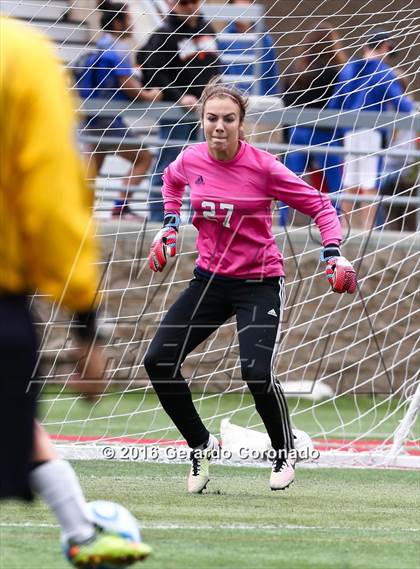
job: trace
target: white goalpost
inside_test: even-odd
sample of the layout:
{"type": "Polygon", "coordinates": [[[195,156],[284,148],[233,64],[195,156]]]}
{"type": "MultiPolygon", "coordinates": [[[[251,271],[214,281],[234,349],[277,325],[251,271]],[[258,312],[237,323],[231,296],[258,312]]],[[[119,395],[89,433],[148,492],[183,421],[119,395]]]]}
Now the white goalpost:
{"type": "MultiPolygon", "coordinates": [[[[281,162],[298,155],[306,156],[303,175],[322,191],[327,191],[340,213],[345,237],[342,249],[358,270],[359,286],[355,295],[335,295],[328,290],[319,258],[320,240],[316,228],[308,219],[277,204],[273,212],[273,231],[285,258],[287,297],[277,358],[272,369],[287,394],[298,451],[307,466],[420,468],[420,427],[417,419],[420,407],[418,300],[419,264],[420,177],[418,72],[420,9],[414,1],[387,0],[379,10],[377,1],[347,1],[334,13],[328,1],[299,0],[287,14],[281,1],[240,3],[202,2],[200,10],[214,28],[213,41],[223,81],[247,87],[250,100],[246,137],[254,144],[278,156],[281,162]],[[359,58],[367,39],[380,28],[392,41],[401,87],[413,106],[411,114],[392,107],[392,96],[384,101],[381,113],[367,105],[357,109],[334,108],[326,98],[317,108],[298,101],[302,91],[297,64],[310,52],[309,34],[317,26],[330,21],[340,37],[345,58],[359,58]],[[375,190],[359,194],[350,186],[334,193],[329,186],[328,169],[362,165],[367,157],[379,163],[375,190]],[[315,127],[320,132],[335,131],[333,145],[311,138],[310,143],[295,143],[291,132],[315,127]],[[366,144],[348,150],[345,133],[363,130],[366,144]],[[354,226],[356,219],[375,213],[374,227],[354,226]],[[267,58],[266,34],[270,34],[275,59],[267,58]],[[234,32],[233,23],[252,22],[247,31],[234,32]],[[380,132],[384,139],[376,149],[370,144],[373,134],[380,132]],[[278,83],[269,94],[264,94],[264,78],[278,83]],[[326,157],[338,157],[338,166],[320,164],[326,157]],[[296,103],[289,104],[285,89],[296,103]]],[[[144,370],[143,359],[159,322],[192,275],[196,253],[188,194],[183,204],[180,252],[163,274],[151,274],[147,262],[148,248],[159,223],[151,214],[161,202],[158,186],[160,158],[169,149],[178,151],[198,139],[178,136],[180,125],[196,125],[197,116],[168,101],[141,102],[125,100],[110,91],[109,96],[80,98],[73,77],[80,76],[82,55],[94,51],[101,34],[99,9],[95,0],[3,0],[2,11],[32,23],[54,40],[58,55],[69,72],[80,115],[78,134],[81,151],[89,164],[98,237],[101,243],[99,333],[108,351],[107,390],[92,406],[86,406],[66,385],[75,367],[71,316],[38,294],[34,296],[35,321],[41,340],[41,356],[37,376],[42,388],[40,404],[41,419],[66,458],[175,461],[184,459],[185,445],[162,409],[144,370]],[[135,218],[115,214],[115,203],[128,201],[135,218]],[[135,164],[141,151],[151,161],[145,172],[138,175],[135,164]],[[129,132],[121,134],[120,118],[129,132]]],[[[266,466],[271,445],[240,374],[240,361],[235,322],[230,320],[187,358],[182,372],[191,386],[197,408],[208,428],[223,441],[222,463],[266,466]]],[[[118,45],[140,81],[160,71],[148,68],[147,39],[169,13],[166,0],[129,0],[126,5],[133,22],[132,32],[118,45]]],[[[326,43],[323,49],[333,61],[335,46],[326,43]]]]}

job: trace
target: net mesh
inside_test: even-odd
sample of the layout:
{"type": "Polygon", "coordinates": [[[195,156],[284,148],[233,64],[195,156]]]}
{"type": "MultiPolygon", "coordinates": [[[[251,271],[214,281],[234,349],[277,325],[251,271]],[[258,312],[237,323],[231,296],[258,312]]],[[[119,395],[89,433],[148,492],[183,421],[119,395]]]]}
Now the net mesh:
{"type": "MultiPolygon", "coordinates": [[[[293,424],[309,433],[321,450],[357,451],[388,450],[418,386],[417,282],[418,278],[419,153],[416,149],[418,122],[408,116],[390,88],[385,88],[379,104],[371,98],[374,88],[362,84],[367,74],[359,75],[359,84],[346,82],[336,50],[357,62],[367,39],[386,31],[398,69],[400,89],[415,110],[418,93],[419,9],[415,1],[368,2],[271,2],[267,5],[205,2],[200,9],[214,29],[198,42],[180,42],[186,66],[201,54],[215,51],[214,62],[226,81],[247,90],[251,101],[246,137],[256,145],[275,154],[322,190],[329,190],[342,219],[346,240],[342,251],[358,268],[360,287],[354,298],[327,293],[322,266],[318,263],[319,239],[317,231],[303,216],[277,203],[272,228],[285,257],[287,301],[283,316],[282,334],[274,371],[288,393],[293,424]],[[334,107],[332,91],[342,88],[346,98],[362,93],[357,108],[334,107]],[[314,57],[313,31],[327,28],[331,22],[343,45],[323,36],[317,43],[314,57]],[[375,178],[373,187],[357,193],[358,176],[375,178]],[[332,81],[319,88],[319,79],[327,70],[332,81]],[[318,88],[316,107],[304,98],[318,88]],[[341,186],[336,188],[338,170],[341,186]]],[[[153,67],[157,50],[148,43],[151,33],[158,36],[162,58],[181,92],[192,86],[179,80],[186,77],[165,48],[169,33],[159,27],[169,11],[166,1],[128,1],[127,8],[132,26],[123,38],[110,37],[104,49],[101,19],[108,8],[99,9],[97,1],[19,0],[3,2],[3,11],[31,22],[54,40],[60,58],[78,82],[93,67],[85,56],[111,47],[117,53],[122,80],[115,87],[115,58],[101,65],[102,82],[94,94],[79,100],[80,124],[78,134],[82,152],[92,168],[91,182],[95,190],[94,214],[100,221],[98,232],[103,243],[100,330],[110,355],[107,371],[108,389],[95,405],[86,408],[64,385],[75,368],[70,319],[57,305],[45,303],[41,293],[33,298],[42,344],[39,375],[43,390],[41,404],[43,422],[59,442],[71,441],[73,448],[109,441],[137,443],[179,441],[179,436],[160,406],[147,379],[143,365],[144,354],[161,319],[191,277],[196,252],[187,193],[184,201],[180,253],[164,275],[151,274],[147,265],[147,250],[161,214],[160,178],[164,156],[175,156],[187,144],[197,141],[196,117],[181,110],[175,102],[127,98],[120,94],[129,87],[142,91],[164,67],[153,67]],[[137,218],[124,216],[126,204],[137,218]]],[[[231,320],[187,358],[183,371],[193,389],[197,408],[211,431],[219,435],[221,419],[228,418],[242,426],[261,430],[262,424],[240,376],[240,362],[235,322],[231,320]]],[[[418,452],[418,428],[412,420],[402,449],[412,454],[418,452]]]]}

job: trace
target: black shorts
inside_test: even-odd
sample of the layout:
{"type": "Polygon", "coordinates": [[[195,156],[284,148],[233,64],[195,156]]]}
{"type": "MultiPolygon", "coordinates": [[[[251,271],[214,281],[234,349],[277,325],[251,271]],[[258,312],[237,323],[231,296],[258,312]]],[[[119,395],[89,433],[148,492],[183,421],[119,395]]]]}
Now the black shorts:
{"type": "Polygon", "coordinates": [[[36,365],[37,357],[37,341],[34,327],[29,309],[29,302],[27,297],[23,295],[4,295],[0,294],[0,405],[1,453],[2,461],[0,491],[0,498],[20,498],[28,500],[32,498],[32,494],[29,483],[29,476],[32,458],[37,392],[37,386],[31,383],[36,365]]]}

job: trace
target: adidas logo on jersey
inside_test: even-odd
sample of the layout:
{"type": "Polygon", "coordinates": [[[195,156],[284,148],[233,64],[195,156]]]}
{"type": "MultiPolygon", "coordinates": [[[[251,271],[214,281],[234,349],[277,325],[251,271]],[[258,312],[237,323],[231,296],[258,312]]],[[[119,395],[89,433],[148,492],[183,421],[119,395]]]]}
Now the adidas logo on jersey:
{"type": "Polygon", "coordinates": [[[203,176],[200,175],[195,181],[196,184],[199,185],[203,185],[205,184],[203,176]]]}
{"type": "Polygon", "coordinates": [[[273,309],[272,309],[266,313],[269,315],[273,315],[271,316],[277,317],[277,314],[275,310],[273,309]]]}

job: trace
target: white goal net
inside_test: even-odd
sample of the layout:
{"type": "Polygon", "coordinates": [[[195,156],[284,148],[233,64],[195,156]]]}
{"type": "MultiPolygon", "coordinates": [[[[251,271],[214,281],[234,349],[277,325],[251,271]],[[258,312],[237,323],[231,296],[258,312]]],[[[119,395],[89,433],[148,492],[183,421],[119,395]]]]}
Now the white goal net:
{"type": "MultiPolygon", "coordinates": [[[[78,99],[80,148],[90,166],[91,183],[95,193],[94,215],[98,220],[98,235],[102,244],[100,330],[109,355],[106,392],[90,407],[65,386],[75,366],[71,316],[35,295],[36,323],[42,342],[40,414],[44,425],[69,457],[170,460],[163,450],[171,445],[183,449],[183,441],[162,409],[144,370],[143,358],[162,317],[191,278],[196,252],[187,190],[184,201],[180,253],[162,275],[151,274],[147,262],[148,247],[162,217],[160,178],[163,168],[186,146],[201,139],[196,113],[178,105],[179,95],[200,92],[213,67],[223,80],[246,91],[250,98],[246,136],[253,144],[272,153],[320,190],[329,194],[340,215],[345,236],[343,254],[354,262],[360,278],[356,295],[335,295],[328,290],[319,258],[320,236],[307,218],[277,203],[273,212],[273,231],[285,256],[287,300],[274,372],[287,393],[293,426],[309,435],[320,454],[318,464],[344,466],[420,466],[420,429],[416,419],[420,401],[418,337],[418,266],[420,206],[418,84],[420,9],[416,0],[321,2],[309,0],[294,2],[196,2],[204,21],[189,40],[182,35],[186,21],[175,21],[180,29],[162,28],[174,3],[163,0],[127,0],[125,10],[131,17],[130,27],[118,35],[112,22],[119,17],[93,0],[3,0],[2,11],[28,21],[52,38],[72,81],[71,88],[78,99]],[[146,87],[164,92],[163,100],[132,95],[146,87]],[[172,45],[172,35],[181,37],[172,45]]],[[[192,389],[196,406],[209,430],[221,438],[236,460],[240,447],[269,450],[260,419],[241,377],[236,322],[229,321],[188,357],[182,370],[192,389]]]]}

